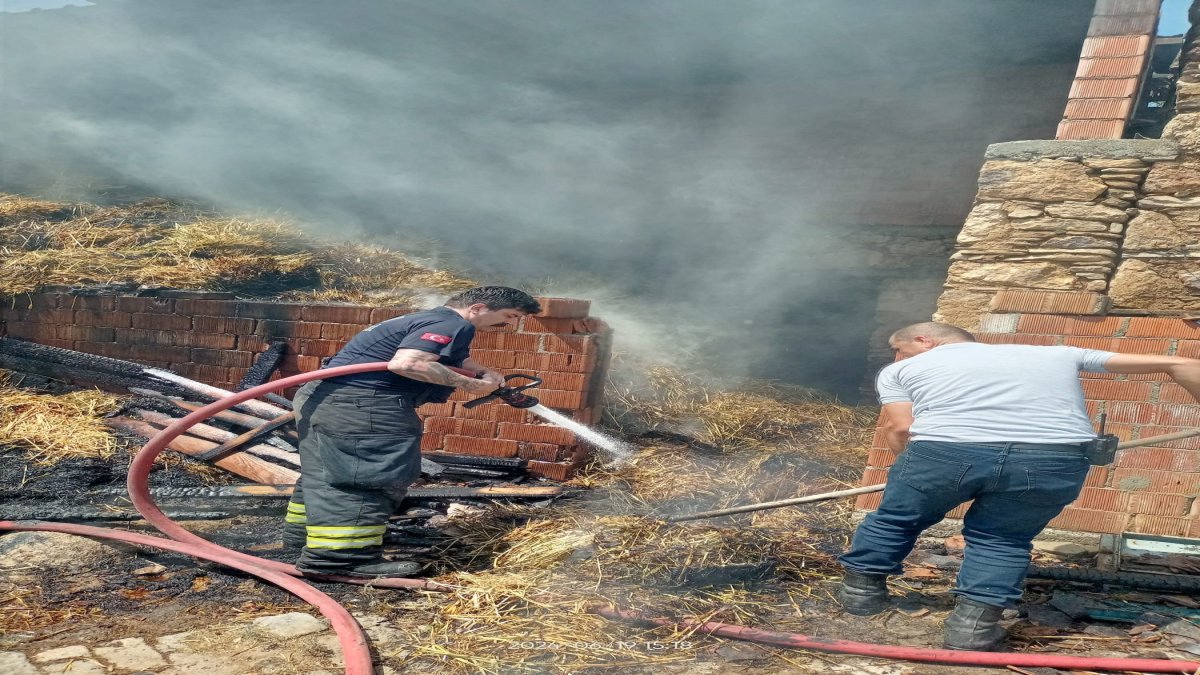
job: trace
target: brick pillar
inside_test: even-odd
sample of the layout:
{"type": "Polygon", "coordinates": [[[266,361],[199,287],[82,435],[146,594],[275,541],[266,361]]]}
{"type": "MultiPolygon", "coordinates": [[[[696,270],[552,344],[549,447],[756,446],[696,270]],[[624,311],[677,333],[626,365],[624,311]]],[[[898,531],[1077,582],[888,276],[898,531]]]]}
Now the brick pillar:
{"type": "Polygon", "coordinates": [[[1153,46],[1161,0],[1097,0],[1063,118],[1059,125],[1056,138],[1062,140],[1121,139],[1134,110],[1153,46]]]}

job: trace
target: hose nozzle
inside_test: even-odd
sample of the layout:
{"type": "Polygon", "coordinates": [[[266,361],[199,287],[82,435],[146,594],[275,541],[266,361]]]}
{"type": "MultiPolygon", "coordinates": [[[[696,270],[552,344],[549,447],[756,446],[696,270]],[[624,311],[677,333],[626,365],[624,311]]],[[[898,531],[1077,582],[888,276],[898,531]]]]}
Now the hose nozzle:
{"type": "Polygon", "coordinates": [[[539,399],[524,393],[525,390],[538,386],[542,383],[542,379],[532,375],[524,374],[512,374],[504,378],[506,383],[515,378],[529,380],[528,384],[513,387],[507,386],[502,386],[491,393],[482,397],[463,403],[463,408],[472,408],[494,399],[498,399],[515,408],[528,408],[539,404],[539,399]]]}

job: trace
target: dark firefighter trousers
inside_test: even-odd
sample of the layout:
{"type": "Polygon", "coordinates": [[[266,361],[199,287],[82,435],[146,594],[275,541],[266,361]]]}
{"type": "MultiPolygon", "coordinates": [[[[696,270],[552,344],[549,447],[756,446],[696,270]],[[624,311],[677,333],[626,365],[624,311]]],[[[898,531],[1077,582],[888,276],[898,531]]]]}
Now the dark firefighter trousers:
{"type": "Polygon", "coordinates": [[[420,471],[421,422],[415,411],[418,401],[394,392],[313,382],[301,388],[294,400],[301,461],[301,478],[288,505],[284,540],[297,543],[303,532],[304,546],[296,565],[301,571],[334,573],[360,564],[382,561],[383,538],[389,516],[393,515],[420,471]]]}

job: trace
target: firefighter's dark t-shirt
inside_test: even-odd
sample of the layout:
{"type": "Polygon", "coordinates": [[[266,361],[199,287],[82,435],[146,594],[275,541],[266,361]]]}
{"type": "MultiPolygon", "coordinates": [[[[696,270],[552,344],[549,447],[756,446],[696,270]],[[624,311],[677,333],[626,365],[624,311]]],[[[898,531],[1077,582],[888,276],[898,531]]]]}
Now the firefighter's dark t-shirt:
{"type": "MultiPolygon", "coordinates": [[[[460,367],[469,354],[469,347],[475,332],[474,326],[449,307],[440,307],[391,319],[368,327],[351,339],[327,364],[325,368],[355,364],[390,361],[398,349],[413,349],[439,355],[437,361],[444,365],[460,367]]],[[[454,388],[422,382],[382,370],[330,378],[324,381],[348,386],[385,390],[420,397],[429,402],[447,401],[454,388]]]]}

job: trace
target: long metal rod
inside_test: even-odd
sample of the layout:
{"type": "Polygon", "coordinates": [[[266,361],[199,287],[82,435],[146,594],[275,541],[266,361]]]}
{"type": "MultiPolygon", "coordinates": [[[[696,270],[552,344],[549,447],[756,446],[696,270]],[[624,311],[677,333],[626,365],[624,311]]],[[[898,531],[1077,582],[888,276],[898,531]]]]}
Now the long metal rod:
{"type": "MultiPolygon", "coordinates": [[[[882,491],[886,484],[868,486],[783,500],[745,505],[731,508],[667,517],[665,522],[678,522],[710,518],[816,502],[843,497],[882,491]]],[[[1118,445],[1118,449],[1126,449],[1200,436],[1200,428],[1191,430],[1123,442],[1118,445]]]]}
{"type": "Polygon", "coordinates": [[[677,522],[750,512],[821,501],[842,497],[864,494],[881,491],[885,488],[883,484],[874,485],[818,494],[802,497],[763,503],[751,504],[724,509],[674,516],[666,518],[666,522],[677,522]]]}

